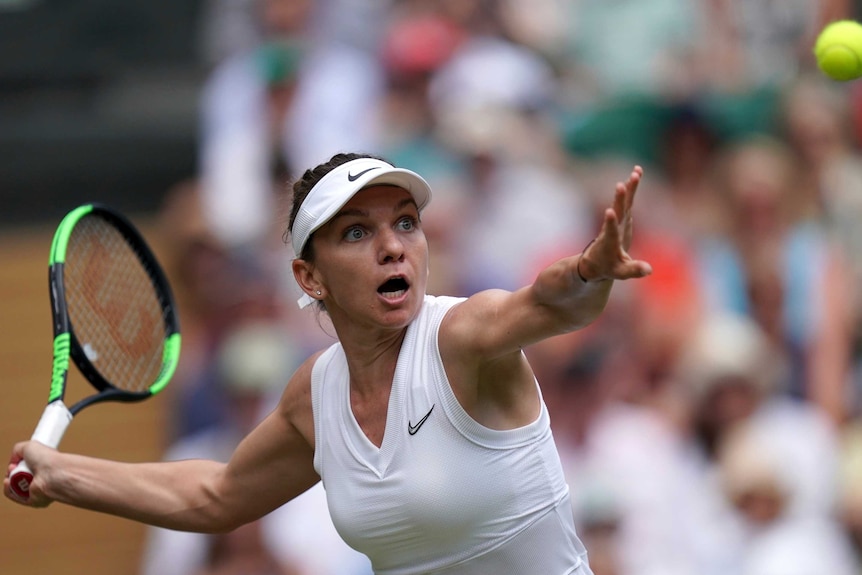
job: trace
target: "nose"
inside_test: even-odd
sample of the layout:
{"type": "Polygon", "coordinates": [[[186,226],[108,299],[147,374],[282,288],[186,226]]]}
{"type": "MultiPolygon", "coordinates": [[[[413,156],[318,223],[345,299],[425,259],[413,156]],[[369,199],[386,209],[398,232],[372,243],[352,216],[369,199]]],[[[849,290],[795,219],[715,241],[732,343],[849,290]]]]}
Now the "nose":
{"type": "Polygon", "coordinates": [[[398,234],[393,230],[388,228],[381,231],[378,236],[379,240],[379,254],[378,259],[380,263],[387,263],[395,261],[403,261],[404,257],[404,245],[398,234]]]}

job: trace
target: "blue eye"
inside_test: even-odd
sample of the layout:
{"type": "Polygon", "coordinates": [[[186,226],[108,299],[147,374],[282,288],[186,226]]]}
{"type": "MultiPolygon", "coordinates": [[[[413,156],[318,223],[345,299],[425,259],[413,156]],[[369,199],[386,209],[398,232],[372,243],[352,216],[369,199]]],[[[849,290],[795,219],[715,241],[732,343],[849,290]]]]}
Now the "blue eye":
{"type": "Polygon", "coordinates": [[[416,221],[411,217],[405,217],[398,221],[397,228],[402,231],[412,231],[416,226],[416,221]]]}
{"type": "Polygon", "coordinates": [[[361,239],[366,235],[363,229],[359,227],[351,227],[345,232],[344,236],[347,241],[357,241],[361,239]]]}

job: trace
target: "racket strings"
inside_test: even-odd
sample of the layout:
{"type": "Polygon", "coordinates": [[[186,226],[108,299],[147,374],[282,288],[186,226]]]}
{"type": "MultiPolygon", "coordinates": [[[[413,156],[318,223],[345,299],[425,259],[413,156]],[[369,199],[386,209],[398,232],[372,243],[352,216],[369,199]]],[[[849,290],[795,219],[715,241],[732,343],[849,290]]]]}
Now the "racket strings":
{"type": "Polygon", "coordinates": [[[118,389],[133,392],[144,392],[157,379],[162,367],[166,326],[166,313],[155,291],[149,270],[132,247],[115,227],[96,214],[84,218],[77,224],[70,238],[64,268],[64,281],[70,320],[75,336],[91,363],[108,382],[118,389]]]}

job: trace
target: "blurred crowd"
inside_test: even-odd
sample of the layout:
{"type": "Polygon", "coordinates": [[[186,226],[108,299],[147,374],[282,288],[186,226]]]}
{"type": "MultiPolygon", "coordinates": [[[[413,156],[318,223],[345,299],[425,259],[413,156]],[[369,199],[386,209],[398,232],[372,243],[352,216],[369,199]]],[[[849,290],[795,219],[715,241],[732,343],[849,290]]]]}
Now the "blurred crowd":
{"type": "MultiPolygon", "coordinates": [[[[489,287],[517,289],[555,258],[579,252],[595,234],[616,183],[637,163],[646,170],[636,203],[634,257],[652,262],[653,276],[616,285],[606,312],[591,327],[526,349],[539,378],[575,503],[574,511],[595,575],[862,575],[862,105],[862,85],[830,81],[817,71],[810,48],[824,22],[856,15],[849,0],[209,0],[201,13],[200,54],[209,74],[201,91],[199,172],[168,193],[159,220],[169,248],[166,263],[177,293],[184,327],[184,353],[175,385],[166,458],[227,457],[240,438],[273,406],[291,371],[311,353],[334,341],[325,316],[298,309],[285,234],[292,179],[339,151],[375,152],[428,178],[436,195],[422,219],[431,247],[431,294],[467,295],[489,287]]],[[[259,522],[219,537],[150,530],[142,575],[369,575],[368,562],[341,543],[328,518],[320,485],[259,522]]]]}

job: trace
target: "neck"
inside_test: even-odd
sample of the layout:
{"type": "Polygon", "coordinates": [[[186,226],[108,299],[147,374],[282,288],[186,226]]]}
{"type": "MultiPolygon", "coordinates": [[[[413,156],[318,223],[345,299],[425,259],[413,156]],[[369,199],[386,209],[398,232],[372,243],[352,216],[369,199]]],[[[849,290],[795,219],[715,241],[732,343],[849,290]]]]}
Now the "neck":
{"type": "Polygon", "coordinates": [[[388,389],[391,384],[401,348],[406,332],[406,327],[397,331],[389,332],[370,338],[367,332],[358,337],[340,337],[340,342],[345,354],[350,374],[352,392],[362,396],[378,393],[382,387],[388,389]]]}

